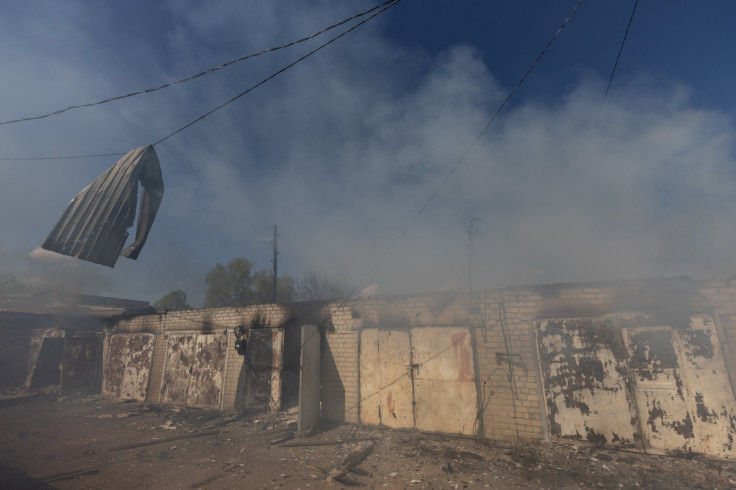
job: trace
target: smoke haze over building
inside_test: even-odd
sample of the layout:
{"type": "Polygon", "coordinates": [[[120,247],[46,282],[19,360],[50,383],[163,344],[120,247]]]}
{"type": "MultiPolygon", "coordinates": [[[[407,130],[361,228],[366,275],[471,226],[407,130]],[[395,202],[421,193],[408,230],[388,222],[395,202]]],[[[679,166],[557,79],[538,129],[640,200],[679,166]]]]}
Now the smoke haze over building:
{"type": "MultiPolygon", "coordinates": [[[[599,109],[631,7],[583,4],[521,90],[402,239],[384,255],[471,143],[568,13],[574,2],[490,12],[486,7],[460,7],[447,14],[446,30],[435,29],[443,12],[436,4],[405,1],[219,112],[156,147],[167,191],[146,246],[137,261],[120,259],[114,270],[61,257],[40,261],[38,248],[70,199],[119,158],[0,162],[0,272],[64,281],[69,276],[84,291],[153,301],[173,289],[185,289],[194,304],[202,303],[205,272],[215,264],[242,255],[267,268],[271,257],[269,226],[279,223],[280,271],[291,273],[314,268],[359,282],[360,289],[376,284],[383,295],[467,284],[467,220],[482,218],[473,241],[473,286],[599,280],[685,274],[699,278],[724,277],[735,273],[731,245],[736,237],[734,98],[713,76],[726,53],[720,53],[718,19],[733,19],[734,6],[722,2],[693,13],[656,1],[638,11],[604,110],[599,109]],[[672,30],[692,19],[690,30],[678,39],[672,30]],[[655,25],[660,12],[670,15],[668,26],[655,25]]],[[[203,6],[186,0],[158,4],[10,3],[0,9],[0,54],[5,66],[0,82],[0,120],[32,115],[166,83],[246,54],[300,38],[373,5],[367,2],[224,2],[203,6]]],[[[249,60],[175,88],[36,121],[0,126],[0,158],[124,152],[151,143],[259,81],[328,39],[320,37],[310,43],[249,60]]]]}

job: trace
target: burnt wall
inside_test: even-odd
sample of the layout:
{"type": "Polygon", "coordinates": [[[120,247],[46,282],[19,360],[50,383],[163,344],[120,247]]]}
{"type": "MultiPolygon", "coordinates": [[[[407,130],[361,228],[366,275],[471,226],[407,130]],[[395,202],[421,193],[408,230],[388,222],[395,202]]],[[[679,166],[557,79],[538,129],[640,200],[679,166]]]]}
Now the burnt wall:
{"type": "MultiPolygon", "coordinates": [[[[313,316],[319,313],[319,308],[310,303],[287,305],[282,304],[175,311],[156,314],[114,318],[108,332],[107,345],[113,345],[113,338],[120,335],[129,336],[153,335],[153,352],[146,365],[145,397],[147,401],[181,404],[220,409],[242,409],[247,407],[251,398],[247,393],[256,387],[266,393],[263,407],[277,409],[294,404],[298,393],[299,345],[300,325],[314,322],[313,316]],[[278,382],[272,384],[276,394],[270,394],[273,373],[265,374],[265,366],[255,366],[256,358],[250,364],[236,351],[234,329],[240,326],[257,331],[282,330],[283,334],[278,339],[278,382]],[[183,392],[176,387],[181,384],[183,392]]],[[[122,391],[113,385],[124,383],[125,361],[106,367],[105,379],[110,379],[111,388],[107,391],[114,394],[122,391]]]]}
{"type": "Polygon", "coordinates": [[[471,331],[474,339],[474,366],[476,370],[478,423],[475,433],[488,438],[509,440],[550,438],[550,431],[537,340],[540,321],[556,319],[590,319],[634,313],[640,320],[652,325],[667,325],[674,329],[688,329],[691,315],[704,313],[713,315],[720,329],[719,335],[731,382],[734,378],[736,331],[736,279],[724,281],[694,281],[686,277],[660,279],[519,287],[474,292],[472,296],[466,292],[450,292],[405,296],[356,299],[327,306],[323,311],[324,323],[322,416],[333,421],[361,422],[360,332],[366,329],[402,330],[417,328],[465,327],[471,331]]]}

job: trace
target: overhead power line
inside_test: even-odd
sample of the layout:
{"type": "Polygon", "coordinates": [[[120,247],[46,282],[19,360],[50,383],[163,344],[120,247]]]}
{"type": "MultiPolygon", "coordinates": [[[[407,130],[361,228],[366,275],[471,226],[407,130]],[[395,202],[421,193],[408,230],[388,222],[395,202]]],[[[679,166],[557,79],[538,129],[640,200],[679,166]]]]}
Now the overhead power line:
{"type": "Polygon", "coordinates": [[[122,156],[127,153],[104,153],[102,154],[72,155],[68,156],[42,157],[30,157],[20,158],[4,157],[0,157],[0,161],[32,161],[55,160],[75,159],[92,158],[99,157],[118,156],[122,156]]]}
{"type": "Polygon", "coordinates": [[[0,121],[0,125],[6,125],[51,117],[72,110],[94,106],[135,96],[154,92],[179,84],[187,82],[217,71],[226,67],[244,60],[290,47],[310,40],[322,34],[363,16],[367,15],[383,7],[396,2],[398,0],[389,0],[364,12],[359,13],[321,30],[311,35],[282,45],[246,55],[226,62],[218,66],[206,70],[186,78],[166,83],[157,87],[141,90],[109,98],[94,102],[74,105],[48,113],[4,121],[0,121]]]}
{"type": "Polygon", "coordinates": [[[242,92],[183,126],[152,144],[157,145],[207,117],[245,95],[301,62],[327,46],[331,44],[377,16],[399,3],[400,0],[392,0],[383,4],[383,8],[366,19],[365,19],[311,51],[289,64],[242,92]]]}
{"type": "MultiPolygon", "coordinates": [[[[152,144],[155,146],[165,141],[175,135],[209,116],[262,85],[276,77],[317,52],[341,38],[400,2],[402,0],[390,0],[366,12],[376,12],[370,16],[304,55],[257,83],[235,96],[160,139],[152,144]]],[[[70,156],[40,157],[13,158],[11,157],[0,157],[0,161],[27,161],[56,160],[80,158],[88,158],[106,156],[120,156],[126,153],[109,153],[107,154],[101,154],[70,156]]],[[[365,15],[367,13],[362,13],[350,19],[365,15]]],[[[345,24],[345,20],[340,24],[345,24]]]]}
{"type": "Polygon", "coordinates": [[[396,239],[386,250],[383,255],[384,258],[400,241],[429,205],[459,167],[465,160],[481,138],[498,116],[510,100],[516,93],[532,71],[540,61],[552,44],[569,21],[582,2],[584,0],[578,0],[575,5],[528,69],[493,114],[489,120],[459,159],[451,168],[444,178],[424,203],[405,227],[396,239]]]}
{"type": "Polygon", "coordinates": [[[618,53],[613,69],[611,73],[601,106],[601,111],[602,111],[608,94],[620,59],[624,45],[626,41],[638,4],[639,0],[636,0],[622,41],[618,53]]]}

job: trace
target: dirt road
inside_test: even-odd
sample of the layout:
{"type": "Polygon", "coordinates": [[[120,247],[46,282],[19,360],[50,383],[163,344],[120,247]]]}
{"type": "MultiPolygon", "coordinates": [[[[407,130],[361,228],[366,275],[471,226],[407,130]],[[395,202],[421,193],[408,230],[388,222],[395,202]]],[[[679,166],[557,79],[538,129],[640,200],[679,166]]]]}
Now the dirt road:
{"type": "Polygon", "coordinates": [[[34,398],[0,399],[0,488],[283,488],[294,489],[360,486],[371,488],[665,488],[736,488],[736,463],[705,459],[656,456],[556,443],[509,444],[351,426],[321,427],[311,435],[295,437],[296,415],[285,413],[275,415],[217,412],[100,398],[60,399],[54,394],[34,398]]]}

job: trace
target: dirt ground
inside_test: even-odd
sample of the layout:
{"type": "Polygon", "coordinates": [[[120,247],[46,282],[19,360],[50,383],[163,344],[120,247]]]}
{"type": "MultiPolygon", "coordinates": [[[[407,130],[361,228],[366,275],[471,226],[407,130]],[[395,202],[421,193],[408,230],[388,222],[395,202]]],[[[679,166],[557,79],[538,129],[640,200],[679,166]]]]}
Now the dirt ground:
{"type": "Polygon", "coordinates": [[[32,488],[286,488],[290,489],[363,487],[372,488],[639,488],[736,488],[736,463],[709,459],[645,455],[590,446],[552,443],[511,444],[345,425],[319,427],[309,435],[295,436],[296,414],[286,412],[278,414],[246,414],[211,411],[92,397],[66,400],[52,393],[33,397],[0,397],[0,488],[32,488]]]}

